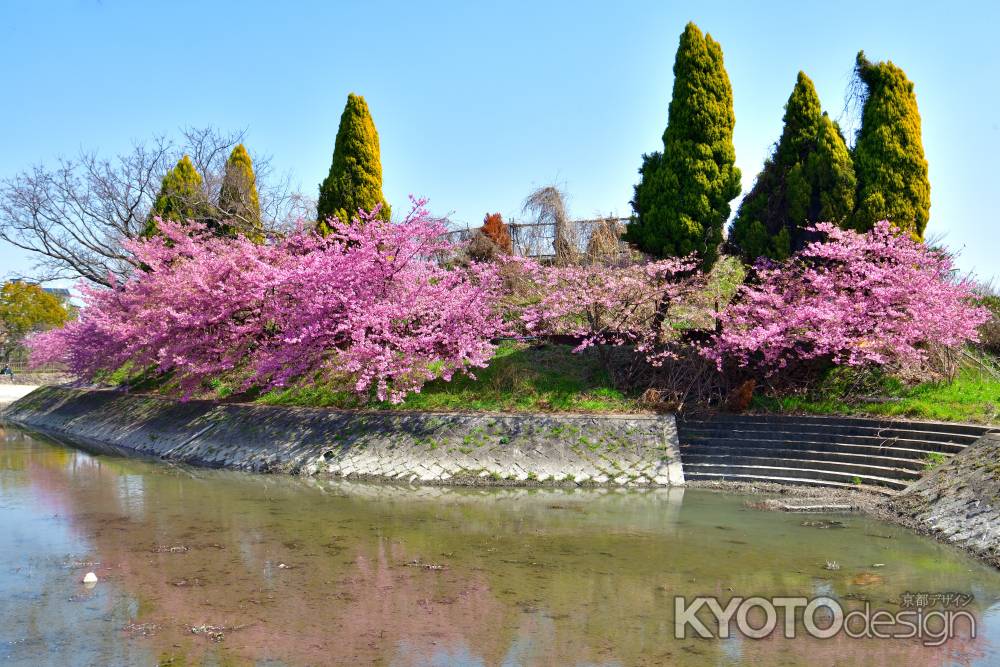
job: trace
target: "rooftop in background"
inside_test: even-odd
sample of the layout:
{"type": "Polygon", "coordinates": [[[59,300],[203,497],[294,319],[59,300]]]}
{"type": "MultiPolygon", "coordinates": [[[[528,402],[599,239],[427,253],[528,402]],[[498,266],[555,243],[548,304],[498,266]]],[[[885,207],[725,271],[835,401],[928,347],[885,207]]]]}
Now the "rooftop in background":
{"type": "Polygon", "coordinates": [[[43,287],[42,290],[64,301],[68,301],[73,297],[69,289],[64,288],[50,287],[43,287]]]}
{"type": "Polygon", "coordinates": [[[43,291],[56,297],[61,300],[64,304],[69,304],[73,298],[74,295],[70,289],[61,287],[46,287],[35,281],[28,280],[21,278],[12,278],[9,282],[20,283],[25,283],[31,285],[40,285],[43,291]]]}

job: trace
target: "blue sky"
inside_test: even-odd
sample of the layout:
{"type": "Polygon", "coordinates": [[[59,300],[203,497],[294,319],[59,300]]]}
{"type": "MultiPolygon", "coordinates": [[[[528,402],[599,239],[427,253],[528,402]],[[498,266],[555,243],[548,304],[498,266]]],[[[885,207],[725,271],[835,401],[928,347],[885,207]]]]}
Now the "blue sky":
{"type": "MultiPolygon", "coordinates": [[[[1000,148],[1000,10],[995,2],[871,2],[844,12],[831,2],[467,2],[165,2],[0,0],[0,85],[6,102],[0,106],[0,176],[89,147],[112,155],[136,140],[189,125],[247,129],[250,150],[268,154],[312,195],[328,168],[339,117],[349,91],[366,96],[380,134],[386,197],[400,210],[410,193],[429,197],[433,211],[476,225],[488,210],[515,217],[531,188],[554,182],[566,189],[572,215],[626,214],[642,153],[660,148],[671,90],[674,52],[684,24],[691,19],[721,42],[734,92],[736,153],[746,192],[780,131],[782,110],[800,68],[814,80],[825,109],[840,118],[856,52],[898,63],[915,83],[932,183],[930,234],[961,250],[960,267],[1000,279],[1000,228],[994,206],[1000,148]]],[[[0,244],[0,274],[29,268],[28,257],[0,244]]]]}

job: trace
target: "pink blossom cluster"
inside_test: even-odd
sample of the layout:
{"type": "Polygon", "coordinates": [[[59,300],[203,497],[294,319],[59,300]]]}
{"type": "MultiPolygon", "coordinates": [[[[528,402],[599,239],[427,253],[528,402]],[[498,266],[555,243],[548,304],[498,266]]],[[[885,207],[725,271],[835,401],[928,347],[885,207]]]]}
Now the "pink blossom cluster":
{"type": "Polygon", "coordinates": [[[359,393],[397,402],[429,381],[485,366],[495,351],[490,339],[504,329],[499,309],[501,283],[496,266],[479,264],[446,270],[436,259],[453,248],[444,238],[444,224],[430,217],[420,200],[401,224],[379,221],[376,210],[349,223],[334,223],[328,237],[301,232],[269,244],[214,237],[196,224],[158,223],[162,236],[124,244],[140,268],[130,280],[111,289],[81,287],[85,305],[77,322],[36,336],[30,342],[34,363],[61,361],[82,378],[127,364],[171,374],[188,396],[210,379],[229,374],[242,378],[244,389],[254,385],[265,389],[286,386],[299,380],[340,379],[359,393]]]}
{"type": "MultiPolygon", "coordinates": [[[[269,244],[215,237],[196,224],[160,223],[161,236],[124,244],[139,269],[131,279],[110,289],[82,287],[85,306],[79,319],[62,328],[39,334],[29,340],[34,363],[62,362],[82,378],[129,364],[171,375],[188,396],[214,377],[239,377],[243,387],[273,388],[318,380],[337,380],[366,396],[398,402],[428,381],[486,366],[495,350],[491,340],[510,331],[509,321],[518,321],[530,334],[574,336],[579,351],[595,345],[627,346],[656,366],[671,358],[680,340],[672,325],[677,307],[690,309],[704,294],[706,279],[691,257],[620,266],[553,267],[511,257],[501,263],[446,266],[440,260],[456,248],[445,240],[445,227],[418,203],[400,225],[380,221],[375,210],[349,224],[334,223],[327,237],[301,231],[269,244]]],[[[825,237],[780,264],[758,264],[754,283],[742,287],[735,300],[719,313],[720,330],[700,351],[721,367],[729,361],[774,373],[797,361],[826,358],[836,364],[898,366],[922,362],[930,346],[955,347],[977,338],[977,328],[989,318],[988,310],[970,305],[971,283],[955,277],[950,257],[902,235],[884,221],[865,235],[821,223],[814,228],[825,237]]]]}
{"type": "Polygon", "coordinates": [[[825,358],[836,364],[898,366],[922,363],[930,346],[955,347],[977,339],[977,328],[989,318],[988,310],[971,306],[971,282],[956,277],[950,256],[911,239],[883,220],[865,235],[824,223],[814,226],[826,238],[814,242],[781,264],[760,264],[755,268],[759,280],[743,287],[735,300],[720,313],[721,332],[705,353],[721,366],[726,359],[774,373],[795,361],[825,358]]]}
{"type": "Polygon", "coordinates": [[[671,355],[667,345],[674,337],[669,325],[669,309],[674,305],[685,302],[704,283],[703,276],[696,271],[697,261],[693,258],[670,258],[659,261],[623,266],[591,266],[543,267],[532,261],[515,260],[535,286],[535,298],[523,310],[520,318],[530,333],[573,336],[581,340],[574,351],[580,351],[594,345],[628,345],[656,366],[671,355]]]}

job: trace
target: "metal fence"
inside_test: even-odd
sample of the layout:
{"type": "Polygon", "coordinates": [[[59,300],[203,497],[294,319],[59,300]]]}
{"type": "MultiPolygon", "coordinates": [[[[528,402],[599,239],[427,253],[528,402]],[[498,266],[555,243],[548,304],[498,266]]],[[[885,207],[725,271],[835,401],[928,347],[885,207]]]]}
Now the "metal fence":
{"type": "Polygon", "coordinates": [[[0,369],[7,365],[15,375],[29,373],[60,373],[65,371],[65,368],[59,365],[47,365],[42,367],[34,368],[29,366],[28,352],[22,348],[16,348],[11,354],[9,358],[5,361],[0,360],[0,369]]]}
{"type": "MultiPolygon", "coordinates": [[[[582,256],[595,254],[595,246],[600,240],[605,254],[622,254],[627,252],[626,246],[617,239],[628,223],[629,218],[601,218],[595,219],[570,221],[560,229],[553,223],[521,223],[512,221],[506,222],[512,241],[514,255],[542,260],[551,260],[561,251],[582,256]],[[615,230],[613,244],[617,245],[616,251],[609,247],[607,230],[615,230]]],[[[480,227],[451,230],[447,236],[450,241],[457,243],[468,241],[479,231],[480,227]]]]}

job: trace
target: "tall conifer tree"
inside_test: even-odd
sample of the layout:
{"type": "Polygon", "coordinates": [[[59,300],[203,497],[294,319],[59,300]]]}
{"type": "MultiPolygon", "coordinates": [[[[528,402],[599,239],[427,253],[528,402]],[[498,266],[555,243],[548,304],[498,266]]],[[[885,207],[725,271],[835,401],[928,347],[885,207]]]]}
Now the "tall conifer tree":
{"type": "Polygon", "coordinates": [[[657,256],[683,256],[696,252],[704,268],[709,269],[714,264],[722,238],[722,229],[730,213],[730,201],[740,193],[740,171],[735,165],[735,150],[732,139],[735,120],[731,85],[724,66],[721,46],[708,35],[703,35],[694,23],[689,23],[682,34],[674,65],[673,93],[668,112],[668,125],[663,135],[663,151],[644,156],[632,204],[635,216],[626,233],[626,240],[637,245],[641,250],[657,256]]]}
{"type": "Polygon", "coordinates": [[[209,222],[207,207],[205,203],[202,178],[195,168],[188,155],[184,155],[173,168],[164,175],[159,193],[148,216],[144,236],[151,236],[157,234],[156,217],[184,224],[189,220],[200,222],[209,222]]]}
{"type": "Polygon", "coordinates": [[[225,170],[219,196],[219,207],[226,219],[220,223],[220,233],[230,235],[241,233],[250,238],[259,240],[263,238],[263,232],[260,214],[260,208],[255,176],[251,157],[243,144],[238,144],[233,150],[225,165],[225,170]]]}
{"type": "Polygon", "coordinates": [[[853,155],[857,176],[857,205],[853,218],[853,227],[863,231],[869,230],[879,220],[886,219],[918,238],[922,238],[929,218],[930,200],[930,186],[927,163],[922,146],[921,123],[913,85],[902,70],[891,62],[872,63],[860,51],[856,61],[856,75],[865,88],[861,127],[857,137],[853,155]]]}
{"type": "Polygon", "coordinates": [[[382,171],[378,134],[364,97],[351,93],[341,117],[329,174],[320,185],[317,209],[320,233],[327,233],[327,220],[333,216],[342,221],[350,221],[356,216],[359,209],[369,211],[381,203],[380,217],[386,220],[390,217],[391,210],[382,193],[382,171]]]}
{"type": "Polygon", "coordinates": [[[815,222],[844,223],[853,211],[855,180],[852,162],[839,128],[821,109],[821,104],[812,82],[803,72],[799,72],[796,84],[785,106],[783,131],[773,155],[767,159],[751,190],[743,200],[732,225],[729,241],[749,263],[762,256],[783,260],[809,240],[805,228],[815,222]]]}

